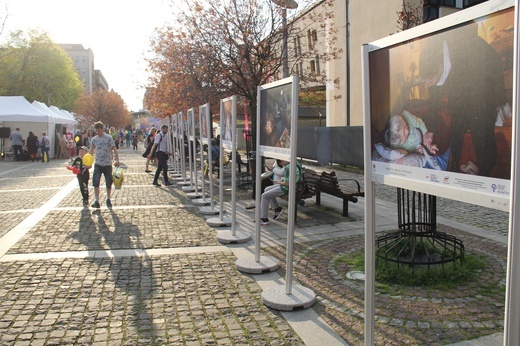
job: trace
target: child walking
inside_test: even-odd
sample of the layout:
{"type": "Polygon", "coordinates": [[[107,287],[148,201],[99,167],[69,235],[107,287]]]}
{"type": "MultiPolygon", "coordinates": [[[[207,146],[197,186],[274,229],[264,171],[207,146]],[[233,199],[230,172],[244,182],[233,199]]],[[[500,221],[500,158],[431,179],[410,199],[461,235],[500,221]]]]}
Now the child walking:
{"type": "Polygon", "coordinates": [[[83,156],[88,152],[88,148],[84,146],[81,146],[78,151],[79,156],[78,156],[72,161],[71,165],[73,172],[76,172],[77,177],[81,194],[83,199],[83,206],[88,208],[89,204],[89,195],[88,184],[90,175],[89,174],[89,170],[91,166],[87,166],[83,164],[83,156]]]}

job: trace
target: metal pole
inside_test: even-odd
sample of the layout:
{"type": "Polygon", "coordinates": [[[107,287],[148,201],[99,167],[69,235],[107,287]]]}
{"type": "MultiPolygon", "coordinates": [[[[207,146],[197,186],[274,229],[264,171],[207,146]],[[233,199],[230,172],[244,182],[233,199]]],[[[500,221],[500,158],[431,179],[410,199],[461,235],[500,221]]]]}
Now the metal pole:
{"type": "Polygon", "coordinates": [[[286,8],[282,8],[282,64],[283,78],[289,77],[288,58],[288,42],[287,21],[287,12],[286,8]]]}

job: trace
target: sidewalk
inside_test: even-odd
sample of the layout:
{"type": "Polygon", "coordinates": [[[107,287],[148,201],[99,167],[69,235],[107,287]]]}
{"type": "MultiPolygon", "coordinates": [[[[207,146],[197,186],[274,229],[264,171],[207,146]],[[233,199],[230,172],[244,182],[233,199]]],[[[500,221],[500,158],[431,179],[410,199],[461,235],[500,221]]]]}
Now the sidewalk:
{"type": "MultiPolygon", "coordinates": [[[[252,276],[240,273],[235,268],[236,258],[254,255],[254,242],[231,245],[220,244],[216,237],[218,230],[208,227],[198,208],[192,205],[179,187],[152,187],[152,175],[144,172],[144,161],[138,153],[125,148],[119,152],[127,168],[122,190],[113,190],[113,209],[104,208],[104,197],[101,210],[83,209],[76,179],[65,167],[64,159],[48,163],[0,162],[0,281],[0,345],[94,344],[99,345],[229,345],[233,344],[284,345],[363,345],[363,283],[346,279],[342,255],[363,249],[364,218],[364,200],[350,206],[350,218],[341,217],[341,200],[324,195],[320,207],[310,200],[299,210],[295,233],[294,272],[295,280],[316,293],[318,302],[311,308],[284,313],[267,308],[261,301],[261,291],[272,285],[284,285],[285,269],[286,217],[262,228],[262,253],[279,259],[281,267],[277,272],[252,276]]],[[[378,294],[376,301],[376,344],[381,345],[438,345],[459,342],[479,336],[501,332],[504,306],[503,293],[507,222],[489,220],[497,217],[496,211],[468,209],[464,206],[445,204],[439,201],[439,222],[443,230],[452,232],[463,239],[467,252],[484,256],[489,265],[481,281],[451,292],[434,292],[418,290],[378,294]],[[457,212],[458,207],[457,222],[450,221],[457,212]],[[481,229],[491,224],[491,231],[481,229]]],[[[395,204],[387,187],[377,187],[377,231],[396,229],[395,204]]],[[[244,191],[236,206],[238,227],[245,232],[254,233],[253,212],[242,208],[250,201],[244,191]]]]}

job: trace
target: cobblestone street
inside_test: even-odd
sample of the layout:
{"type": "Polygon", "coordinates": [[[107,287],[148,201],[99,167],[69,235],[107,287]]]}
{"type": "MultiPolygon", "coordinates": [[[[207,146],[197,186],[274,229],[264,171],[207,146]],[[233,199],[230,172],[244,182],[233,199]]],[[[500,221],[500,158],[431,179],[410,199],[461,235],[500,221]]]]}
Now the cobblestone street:
{"type": "MultiPolygon", "coordinates": [[[[287,216],[262,228],[262,253],[277,258],[281,265],[277,273],[256,275],[243,274],[236,269],[235,260],[244,253],[251,253],[254,243],[223,245],[217,239],[217,230],[207,225],[206,218],[178,186],[152,187],[152,174],[144,173],[144,162],[139,151],[121,149],[121,161],[126,167],[125,182],[121,190],[113,190],[112,209],[105,208],[103,187],[101,209],[83,208],[75,176],[65,169],[66,160],[51,160],[50,164],[0,161],[0,296],[0,345],[306,345],[363,345],[364,282],[346,279],[348,269],[340,259],[344,256],[364,250],[364,199],[349,206],[349,217],[341,217],[341,199],[323,195],[321,207],[311,199],[302,207],[298,207],[298,217],[295,228],[294,280],[317,293],[317,302],[309,309],[281,313],[263,305],[261,295],[267,281],[284,284],[287,216]]],[[[464,241],[466,253],[480,257],[487,264],[478,281],[444,292],[420,288],[391,287],[390,291],[377,288],[376,303],[376,345],[443,345],[501,332],[503,327],[508,217],[507,213],[438,198],[439,230],[455,235],[464,241]]],[[[378,232],[396,229],[395,188],[377,185],[376,226],[378,232]]],[[[237,222],[243,231],[254,234],[253,211],[244,210],[252,195],[250,190],[237,190],[237,222]]],[[[361,171],[333,168],[341,176],[364,180],[361,171]]],[[[224,174],[226,208],[230,210],[229,164],[224,174]]]]}

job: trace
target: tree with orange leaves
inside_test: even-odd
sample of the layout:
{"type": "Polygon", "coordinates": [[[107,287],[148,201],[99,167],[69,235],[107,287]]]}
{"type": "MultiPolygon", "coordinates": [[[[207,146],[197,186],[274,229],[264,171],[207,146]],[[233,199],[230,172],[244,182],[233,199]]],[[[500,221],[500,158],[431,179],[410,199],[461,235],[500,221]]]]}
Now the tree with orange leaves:
{"type": "MultiPolygon", "coordinates": [[[[271,0],[225,0],[217,2],[209,0],[187,0],[187,9],[177,16],[175,26],[165,28],[157,32],[157,37],[152,42],[154,56],[148,60],[148,68],[152,73],[145,103],[153,114],[162,117],[208,102],[213,112],[218,114],[218,105],[221,98],[236,95],[245,101],[252,119],[253,133],[256,124],[257,86],[268,83],[282,68],[280,43],[282,39],[281,20],[279,9],[271,0]]],[[[332,12],[320,17],[324,20],[330,20],[332,12]]],[[[289,25],[288,30],[306,30],[289,25]]]]}
{"type": "Polygon", "coordinates": [[[101,89],[97,89],[90,94],[84,93],[76,105],[75,111],[77,119],[83,127],[90,127],[95,121],[100,121],[107,125],[117,128],[123,128],[132,123],[132,117],[120,95],[113,91],[108,91],[101,89]]]}

